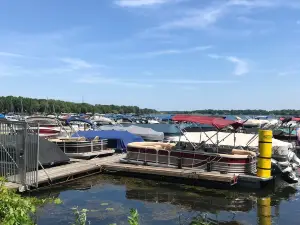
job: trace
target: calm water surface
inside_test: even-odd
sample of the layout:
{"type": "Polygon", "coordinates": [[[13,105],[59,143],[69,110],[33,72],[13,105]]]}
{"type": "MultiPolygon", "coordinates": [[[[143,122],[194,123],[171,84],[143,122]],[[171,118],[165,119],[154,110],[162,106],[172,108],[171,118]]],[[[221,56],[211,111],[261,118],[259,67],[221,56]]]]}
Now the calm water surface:
{"type": "Polygon", "coordinates": [[[38,225],[71,224],[74,218],[71,208],[77,205],[80,209],[85,208],[89,210],[87,215],[91,225],[106,224],[127,224],[127,217],[131,208],[137,208],[140,215],[141,224],[146,225],[154,224],[156,225],[191,224],[193,220],[199,219],[203,219],[210,222],[210,224],[234,225],[239,224],[255,224],[268,225],[272,219],[272,224],[300,224],[299,220],[300,212],[300,203],[298,186],[287,186],[271,190],[265,193],[240,192],[209,189],[169,183],[164,183],[133,178],[128,178],[106,175],[98,175],[65,185],[64,187],[57,187],[51,190],[37,193],[38,196],[43,197],[55,196],[63,199],[63,204],[58,206],[48,205],[39,210],[37,216],[38,225]],[[258,206],[258,204],[263,198],[266,202],[270,200],[271,207],[258,206]],[[262,215],[268,215],[268,211],[271,211],[271,217],[262,215]]]}

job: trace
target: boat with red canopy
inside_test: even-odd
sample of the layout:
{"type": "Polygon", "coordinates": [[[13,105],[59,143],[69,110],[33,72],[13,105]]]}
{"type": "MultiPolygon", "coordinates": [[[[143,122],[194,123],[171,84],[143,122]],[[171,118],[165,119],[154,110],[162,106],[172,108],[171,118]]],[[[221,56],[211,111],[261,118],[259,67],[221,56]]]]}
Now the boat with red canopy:
{"type": "MultiPolygon", "coordinates": [[[[257,166],[257,151],[245,149],[239,149],[234,146],[227,146],[227,148],[220,148],[219,144],[224,140],[218,141],[218,135],[222,134],[223,140],[233,134],[234,136],[234,140],[236,140],[236,131],[243,126],[243,122],[232,120],[227,120],[222,118],[206,116],[186,115],[176,115],[171,119],[177,123],[195,123],[203,125],[209,125],[215,127],[217,131],[210,137],[206,137],[210,144],[209,146],[204,142],[194,143],[189,141],[182,131],[183,139],[188,140],[189,142],[181,142],[180,137],[177,143],[152,142],[132,143],[128,144],[127,149],[127,155],[125,159],[121,159],[122,163],[153,166],[158,167],[165,167],[177,169],[177,168],[196,171],[217,173],[218,174],[228,174],[238,176],[240,181],[244,181],[249,186],[260,186],[264,183],[268,183],[273,177],[267,178],[263,178],[256,176],[257,166]],[[224,130],[224,129],[233,131],[231,133],[220,132],[224,130]]],[[[299,180],[286,179],[287,182],[295,182],[299,180]]],[[[202,132],[202,134],[207,136],[206,132],[202,132]]]]}
{"type": "MultiPolygon", "coordinates": [[[[129,143],[127,147],[127,157],[120,161],[124,163],[138,164],[142,163],[151,166],[158,166],[176,168],[181,168],[212,172],[216,172],[222,174],[235,174],[254,175],[256,172],[256,153],[251,151],[235,149],[233,149],[229,152],[220,153],[212,149],[212,151],[200,147],[182,145],[179,143],[147,142],[137,143],[129,143]]],[[[213,126],[220,130],[229,126],[236,129],[243,125],[236,121],[227,120],[220,118],[204,116],[176,115],[171,120],[178,122],[184,122],[199,123],[213,126]]]]}
{"type": "Polygon", "coordinates": [[[172,119],[173,121],[182,122],[198,123],[201,124],[209,125],[213,126],[219,130],[223,129],[223,128],[231,126],[235,129],[239,128],[240,127],[244,124],[238,121],[231,120],[227,120],[222,118],[206,116],[185,115],[175,115],[172,119]]]}

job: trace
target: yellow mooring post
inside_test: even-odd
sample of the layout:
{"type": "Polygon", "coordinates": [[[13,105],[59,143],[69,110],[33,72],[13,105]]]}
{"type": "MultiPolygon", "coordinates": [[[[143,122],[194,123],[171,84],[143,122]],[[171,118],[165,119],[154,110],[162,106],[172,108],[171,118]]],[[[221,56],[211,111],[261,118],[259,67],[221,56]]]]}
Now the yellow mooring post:
{"type": "Polygon", "coordinates": [[[272,130],[259,130],[259,153],[257,165],[257,175],[258,177],[267,178],[271,177],[271,167],[272,147],[272,139],[273,135],[272,134],[272,130]]]}
{"type": "Polygon", "coordinates": [[[267,198],[259,198],[257,201],[257,210],[258,224],[261,225],[270,225],[272,224],[272,220],[271,213],[272,212],[271,207],[271,198],[269,197],[267,198]]]}

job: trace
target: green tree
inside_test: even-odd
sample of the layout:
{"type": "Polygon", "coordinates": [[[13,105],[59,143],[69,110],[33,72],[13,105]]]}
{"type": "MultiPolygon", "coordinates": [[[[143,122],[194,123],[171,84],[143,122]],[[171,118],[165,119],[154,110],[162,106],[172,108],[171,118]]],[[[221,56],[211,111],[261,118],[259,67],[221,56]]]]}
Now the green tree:
{"type": "Polygon", "coordinates": [[[36,112],[48,114],[51,113],[62,113],[60,112],[69,113],[85,113],[89,112],[96,113],[142,113],[140,114],[147,113],[155,113],[158,111],[151,109],[141,109],[136,106],[128,106],[106,105],[102,105],[98,104],[94,105],[85,103],[78,103],[49,99],[37,99],[21,97],[7,96],[0,96],[0,112],[7,112],[14,111],[18,113],[22,112],[22,104],[24,112],[32,113],[36,112]]]}

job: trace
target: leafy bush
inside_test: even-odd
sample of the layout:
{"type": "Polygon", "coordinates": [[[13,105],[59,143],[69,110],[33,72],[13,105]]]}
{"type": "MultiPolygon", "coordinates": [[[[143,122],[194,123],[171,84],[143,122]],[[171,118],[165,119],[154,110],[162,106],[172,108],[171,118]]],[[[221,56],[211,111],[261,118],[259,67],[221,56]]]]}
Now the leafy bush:
{"type": "Polygon", "coordinates": [[[37,207],[43,205],[47,203],[54,203],[59,204],[62,202],[58,199],[40,199],[29,197],[23,197],[12,190],[8,189],[5,185],[5,178],[0,178],[0,224],[11,225],[34,225],[33,216],[36,211],[37,207]]]}

